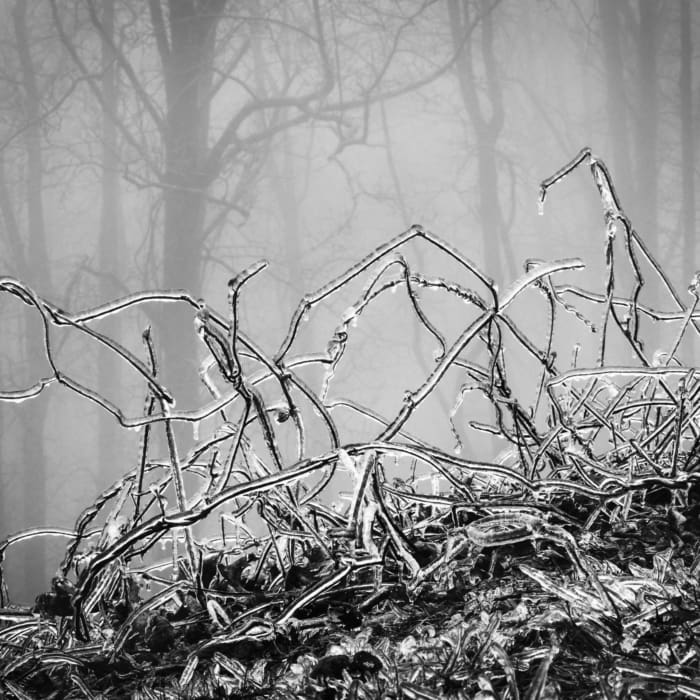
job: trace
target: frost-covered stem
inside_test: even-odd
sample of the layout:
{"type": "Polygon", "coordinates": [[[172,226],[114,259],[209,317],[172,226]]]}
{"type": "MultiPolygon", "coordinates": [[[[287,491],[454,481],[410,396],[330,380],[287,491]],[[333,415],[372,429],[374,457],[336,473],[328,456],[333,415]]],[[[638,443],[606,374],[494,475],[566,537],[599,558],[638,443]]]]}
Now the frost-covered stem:
{"type": "Polygon", "coordinates": [[[668,365],[674,357],[686,331],[689,324],[693,317],[699,301],[698,288],[698,275],[696,274],[690,284],[689,291],[693,297],[693,301],[687,308],[682,320],[680,327],[663,363],[664,367],[668,365]]]}
{"type": "Polygon", "coordinates": [[[293,314],[287,334],[279,349],[273,358],[273,362],[277,365],[281,363],[294,341],[300,323],[306,316],[311,308],[344,286],[372,265],[383,256],[414,238],[421,235],[422,231],[419,227],[414,226],[388,242],[378,247],[350,268],[346,272],[320,288],[315,292],[304,296],[293,314]]]}
{"type": "Polygon", "coordinates": [[[238,296],[243,285],[253,277],[267,267],[268,263],[263,260],[255,263],[241,272],[235,277],[229,280],[228,287],[228,301],[230,317],[229,332],[230,351],[238,373],[240,374],[241,370],[241,365],[238,356],[237,344],[239,331],[238,324],[238,296]]]}
{"type": "MultiPolygon", "coordinates": [[[[93,504],[83,510],[77,519],[75,527],[76,534],[76,538],[67,551],[60,568],[63,576],[66,576],[73,562],[73,558],[78,546],[82,540],[89,536],[85,531],[87,527],[95,518],[100,512],[106,503],[120,493],[126,483],[134,482],[137,477],[137,469],[136,467],[102,492],[93,504]]],[[[147,465],[148,470],[156,468],[156,465],[147,465]]]]}
{"type": "MultiPolygon", "coordinates": [[[[360,458],[359,463],[353,461],[350,466],[355,483],[352,499],[348,515],[347,529],[354,533],[358,525],[359,520],[359,516],[370,477],[374,469],[376,458],[376,454],[372,452],[367,452],[360,458]]],[[[344,451],[338,453],[342,460],[350,459],[344,451]]]]}
{"type": "Polygon", "coordinates": [[[297,612],[348,576],[352,570],[365,566],[381,563],[381,557],[376,557],[369,560],[348,564],[334,573],[321,580],[318,584],[314,585],[310,590],[302,595],[286,608],[275,622],[275,626],[281,626],[288,622],[297,612]]]}
{"type": "Polygon", "coordinates": [[[268,490],[285,486],[325,467],[338,458],[335,451],[313,459],[307,459],[279,472],[238,484],[231,485],[209,500],[180,512],[164,513],[154,516],[119,537],[108,549],[98,554],[92,559],[81,577],[81,581],[73,601],[79,639],[87,641],[80,623],[83,616],[82,605],[101,572],[113,561],[143,541],[150,542],[149,546],[165,532],[173,528],[189,526],[204,519],[213,511],[228,502],[245,496],[263,493],[268,490]]]}
{"type": "Polygon", "coordinates": [[[579,152],[571,161],[563,166],[548,178],[542,181],[540,185],[538,202],[540,213],[542,213],[545,201],[548,194],[548,189],[566,177],[582,163],[592,157],[592,152],[590,147],[584,147],[579,152]]]}
{"type": "Polygon", "coordinates": [[[494,307],[498,305],[498,300],[495,288],[492,281],[480,272],[477,266],[470,261],[458,251],[435,235],[418,226],[414,225],[406,231],[384,244],[378,247],[350,268],[346,272],[325,285],[315,292],[304,296],[300,302],[292,317],[287,335],[273,360],[276,365],[280,364],[294,341],[300,322],[304,318],[311,308],[344,286],[384,256],[417,237],[422,238],[444,252],[477,277],[487,288],[491,295],[494,307]]]}
{"type": "MultiPolygon", "coordinates": [[[[634,324],[632,346],[638,351],[636,333],[638,329],[637,318],[637,302],[643,281],[636,255],[638,250],[659,279],[662,285],[682,312],[687,310],[667,276],[649,251],[644,242],[631,225],[629,219],[621,207],[612,179],[603,161],[593,156],[591,149],[587,147],[581,150],[573,160],[541,183],[539,202],[542,209],[549,188],[565,177],[583,162],[588,160],[605,210],[608,215],[622,224],[625,229],[626,250],[635,274],[636,283],[631,300],[632,304],[631,310],[634,324]]],[[[696,331],[700,336],[700,322],[693,317],[692,322],[696,331]]],[[[620,326],[624,333],[629,334],[620,326]]]]}
{"type": "Polygon", "coordinates": [[[282,470],[282,459],[273,429],[267,415],[265,405],[259,393],[243,376],[237,348],[238,332],[238,298],[240,290],[244,284],[254,276],[267,267],[267,262],[259,261],[243,271],[237,276],[229,281],[228,288],[228,296],[230,317],[229,332],[229,350],[233,368],[231,380],[246,402],[253,406],[260,422],[265,442],[278,470],[282,470]]]}
{"type": "Polygon", "coordinates": [[[601,326],[601,337],[597,361],[597,367],[603,367],[605,362],[605,355],[608,325],[611,313],[613,309],[612,302],[615,286],[614,245],[614,222],[609,220],[607,224],[607,234],[605,248],[605,262],[607,274],[605,298],[603,309],[603,318],[601,326]]]}
{"type": "Polygon", "coordinates": [[[187,584],[181,580],[171,584],[148,600],[135,607],[121,625],[112,642],[111,657],[112,660],[116,659],[128,637],[132,633],[134,624],[139,617],[164,605],[171,599],[177,596],[187,584]]]}
{"type": "Polygon", "coordinates": [[[280,506],[288,511],[302,526],[302,528],[306,530],[316,542],[327,558],[332,558],[332,554],[328,547],[319,533],[306,519],[296,504],[280,497],[276,499],[280,506]]]}
{"type": "Polygon", "coordinates": [[[396,524],[385,503],[380,484],[380,479],[378,471],[378,460],[373,460],[371,475],[372,485],[372,490],[374,501],[377,505],[378,515],[385,527],[388,535],[398,555],[408,567],[411,573],[412,578],[418,574],[421,568],[414,556],[411,550],[412,548],[410,543],[402,531],[396,524]]]}
{"type": "MultiPolygon", "coordinates": [[[[187,504],[181,466],[172,424],[167,417],[169,406],[163,397],[157,397],[161,404],[161,409],[166,418],[164,425],[170,464],[171,477],[175,492],[177,508],[181,512],[187,509],[187,504]]],[[[197,570],[197,557],[190,528],[185,525],[184,530],[187,557],[190,572],[195,577],[197,570]]],[[[150,332],[143,335],[143,340],[148,352],[150,362],[153,369],[153,375],[156,376],[158,368],[156,355],[150,332]]]]}
{"type": "Polygon", "coordinates": [[[330,383],[334,376],[336,368],[344,354],[350,331],[350,327],[368,306],[381,294],[388,290],[395,290],[399,284],[405,284],[407,293],[412,306],[421,324],[438,342],[440,349],[437,360],[444,356],[446,349],[446,342],[444,337],[428,318],[420,305],[414,284],[423,285],[423,281],[412,273],[405,259],[398,252],[394,258],[387,261],[375,271],[373,277],[363,290],[358,300],[345,312],[341,324],[337,326],[327,348],[327,355],[326,360],[329,366],[324,376],[319,396],[321,400],[325,402],[330,383]],[[399,265],[401,272],[402,278],[390,280],[379,286],[379,281],[385,273],[394,265],[399,265]]]}
{"type": "MultiPolygon", "coordinates": [[[[0,277],[0,291],[6,291],[21,299],[25,304],[35,307],[41,316],[44,328],[44,343],[45,355],[53,371],[56,380],[69,386],[79,388],[81,393],[96,402],[113,408],[111,403],[99,397],[97,393],[91,391],[74,381],[58,370],[53,357],[50,328],[52,324],[59,326],[68,325],[98,341],[120,356],[148,382],[156,395],[170,403],[172,399],[166,391],[155,381],[143,363],[125,348],[110,338],[85,326],[79,321],[73,319],[70,315],[36,295],[31,288],[19,281],[9,277],[0,277]]],[[[39,380],[45,385],[50,384],[50,379],[39,380]]]]}
{"type": "Polygon", "coordinates": [[[377,440],[388,441],[394,437],[408,420],[417,407],[432,391],[448,370],[455,360],[463,351],[470,341],[490,323],[494,316],[494,312],[488,312],[468,326],[433,370],[422,386],[414,392],[408,391],[405,396],[402,407],[391,423],[377,436],[377,440]]]}
{"type": "Polygon", "coordinates": [[[376,273],[374,278],[367,287],[362,296],[362,303],[367,303],[373,298],[386,289],[393,287],[398,281],[391,282],[376,293],[372,295],[372,291],[379,280],[392,266],[397,265],[400,267],[402,276],[410,302],[421,323],[432,336],[436,339],[440,346],[443,355],[447,347],[444,337],[430,321],[425,314],[418,300],[417,294],[413,287],[413,277],[409,266],[404,257],[398,253],[394,258],[390,260],[376,273]]]}
{"type": "MultiPolygon", "coordinates": [[[[139,522],[140,514],[140,504],[141,494],[143,487],[143,479],[146,466],[149,444],[151,424],[147,423],[144,427],[136,485],[136,491],[134,495],[134,510],[133,523],[139,522]]],[[[151,328],[149,325],[144,331],[142,336],[150,361],[151,374],[156,378],[157,368],[157,363],[151,340],[151,328]]],[[[146,415],[151,416],[155,408],[157,398],[150,389],[147,394],[146,405],[146,415]]]]}
{"type": "MultiPolygon", "coordinates": [[[[654,309],[643,304],[638,304],[637,308],[640,313],[656,321],[681,321],[685,318],[687,311],[685,307],[679,311],[662,311],[654,309]]],[[[589,301],[599,304],[605,302],[605,296],[570,284],[560,284],[555,287],[558,295],[567,294],[589,301]]],[[[613,299],[613,305],[617,308],[624,308],[629,309],[631,305],[630,299],[615,296],[613,299]]],[[[700,320],[700,312],[696,311],[692,314],[692,320],[700,320]]],[[[585,322],[582,316],[579,316],[579,320],[585,322]]]]}
{"type": "Polygon", "coordinates": [[[462,353],[471,340],[492,322],[495,317],[502,316],[513,301],[521,292],[540,279],[560,271],[583,268],[583,263],[576,259],[544,264],[527,273],[513,284],[505,294],[500,304],[495,306],[469,325],[450,348],[425,381],[415,392],[407,392],[403,405],[398,414],[382,433],[378,436],[378,440],[390,440],[403,426],[410,417],[418,405],[429,395],[451,366],[462,353]]]}
{"type": "Polygon", "coordinates": [[[681,439],[687,393],[688,386],[692,380],[695,373],[694,368],[690,368],[685,376],[680,378],[678,385],[678,405],[675,417],[675,426],[670,469],[670,476],[672,479],[676,478],[677,472],[677,462],[681,439]]]}
{"type": "Polygon", "coordinates": [[[229,481],[232,473],[235,460],[240,448],[250,413],[250,406],[247,402],[244,406],[244,410],[239,422],[238,427],[234,434],[233,443],[230,448],[229,454],[226,459],[226,464],[219,479],[218,484],[212,484],[208,497],[219,494],[225,488],[229,481]]]}
{"type": "MultiPolygon", "coordinates": [[[[545,349],[541,355],[545,358],[551,357],[554,337],[555,315],[555,303],[557,299],[556,291],[550,279],[545,282],[535,283],[535,288],[541,291],[545,297],[548,303],[547,309],[548,315],[545,349]]],[[[548,370],[546,362],[544,362],[538,385],[537,395],[532,412],[533,417],[537,415],[542,397],[544,392],[548,370]]],[[[526,262],[526,271],[530,267],[531,261],[526,262]]]]}

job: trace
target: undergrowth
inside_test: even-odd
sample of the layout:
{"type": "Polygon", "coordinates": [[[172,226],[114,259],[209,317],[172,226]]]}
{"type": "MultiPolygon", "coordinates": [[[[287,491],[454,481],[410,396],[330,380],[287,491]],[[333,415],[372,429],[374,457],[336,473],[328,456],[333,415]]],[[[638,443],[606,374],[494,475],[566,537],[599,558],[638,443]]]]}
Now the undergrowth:
{"type": "MultiPolygon", "coordinates": [[[[26,401],[56,381],[113,414],[122,426],[143,432],[139,459],[77,519],[59,572],[32,609],[13,606],[3,581],[0,594],[0,693],[9,698],[253,698],[549,698],[700,697],[698,573],[700,569],[700,428],[700,380],[679,358],[679,347],[697,332],[698,279],[689,285],[691,304],[684,304],[622,210],[605,165],[587,149],[541,185],[540,204],[553,184],[587,163],[604,206],[606,274],[602,291],[580,289],[562,277],[583,266],[579,260],[527,261],[524,276],[501,294],[476,265],[432,233],[417,225],[382,246],[299,304],[279,351],[271,358],[238,327],[238,302],[245,283],[265,267],[257,263],[229,282],[227,317],[181,291],[139,293],[74,315],[39,297],[18,279],[0,279],[0,290],[12,294],[40,314],[51,374],[26,390],[1,392],[3,401],[26,401]],[[417,323],[433,338],[436,353],[423,382],[407,391],[396,415],[380,416],[370,407],[329,398],[329,389],[362,313],[379,297],[397,287],[406,292],[417,323]],[[198,411],[178,411],[157,373],[157,359],[150,331],[145,331],[146,362],[90,327],[95,320],[153,301],[191,305],[196,311],[195,329],[210,354],[200,373],[212,401],[198,411]],[[430,445],[406,432],[406,424],[451,370],[491,405],[493,421],[472,423],[510,445],[501,460],[472,460],[455,427],[456,408],[443,418],[454,430],[457,450],[430,445]],[[144,415],[132,417],[58,367],[51,336],[59,326],[69,326],[109,348],[143,377],[149,389],[144,415]],[[360,278],[368,282],[341,320],[323,353],[291,356],[301,324],[313,308],[360,278]],[[561,314],[590,326],[598,345],[594,367],[560,366],[554,353],[561,314]],[[421,294],[428,289],[466,302],[474,318],[450,343],[422,307],[421,294]],[[410,267],[402,252],[411,241],[421,241],[459,264],[471,283],[427,277],[410,267]],[[503,350],[505,338],[540,369],[535,403],[518,400],[503,350]],[[537,290],[550,320],[545,339],[531,339],[512,316],[512,306],[526,290],[537,290]],[[341,405],[375,427],[376,438],[365,442],[342,442],[341,405]],[[641,333],[651,323],[667,328],[668,348],[650,356],[641,333]],[[639,302],[646,273],[664,290],[663,311],[639,302]],[[347,503],[327,504],[336,474],[341,472],[355,484],[347,503]],[[607,363],[613,337],[635,356],[626,367],[607,363]],[[196,426],[197,443],[183,455],[175,424],[196,426]],[[632,291],[623,295],[615,286],[620,265],[632,273],[632,291]],[[388,464],[412,474],[419,466],[429,478],[388,479],[388,464]],[[316,390],[302,378],[306,367],[322,368],[323,378],[316,390]],[[326,450],[309,454],[308,431],[324,435],[326,450]],[[220,537],[200,539],[195,528],[213,520],[220,537]],[[154,454],[153,434],[162,432],[168,458],[154,454]],[[595,324],[580,308],[597,307],[595,324]],[[249,524],[254,514],[264,526],[255,532],[249,524]],[[159,562],[157,543],[171,554],[159,562]]],[[[0,542],[0,555],[18,541],[57,533],[36,528],[0,542]]]]}

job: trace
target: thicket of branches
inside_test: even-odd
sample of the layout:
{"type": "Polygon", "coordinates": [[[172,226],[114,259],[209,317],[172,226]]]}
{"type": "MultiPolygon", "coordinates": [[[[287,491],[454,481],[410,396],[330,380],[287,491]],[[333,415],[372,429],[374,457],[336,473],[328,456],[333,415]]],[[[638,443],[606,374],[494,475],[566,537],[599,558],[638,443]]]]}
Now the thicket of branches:
{"type": "Polygon", "coordinates": [[[700,381],[678,358],[680,346],[700,330],[697,322],[698,278],[690,285],[691,303],[686,305],[647,250],[622,209],[605,165],[587,149],[541,185],[541,205],[551,187],[581,165],[589,166],[604,209],[606,276],[603,291],[588,291],[562,280],[562,274],[583,268],[580,260],[528,261],[524,275],[502,294],[474,264],[436,235],[415,225],[300,302],[278,353],[269,357],[238,325],[238,305],[247,281],[265,269],[260,262],[229,281],[227,317],[183,291],[143,292],[74,314],[59,308],[16,279],[2,278],[0,288],[34,309],[43,324],[44,352],[52,372],[29,388],[0,393],[4,401],[30,400],[51,384],[58,383],[111,412],[124,428],[142,431],[141,458],[79,515],[74,531],[31,530],[2,541],[0,553],[21,540],[55,535],[69,538],[61,569],[31,611],[13,606],[4,581],[0,589],[0,686],[7,697],[116,697],[134,692],[143,697],[483,697],[699,697],[697,644],[700,491],[698,484],[700,381]],[[396,415],[380,416],[367,406],[328,398],[336,369],[344,360],[349,339],[368,306],[397,287],[406,293],[418,323],[433,337],[437,352],[421,385],[407,390],[396,415]],[[199,374],[212,400],[198,411],[178,411],[160,377],[150,330],[144,331],[145,361],[92,327],[93,322],[151,302],[189,305],[195,309],[195,331],[210,353],[199,374]],[[476,426],[509,442],[511,459],[486,462],[421,441],[405,431],[406,422],[456,366],[492,406],[493,423],[476,426]],[[53,352],[55,330],[69,326],[108,348],[148,383],[144,415],[130,416],[59,367],[53,352]],[[293,357],[294,340],[310,310],[359,278],[367,281],[359,297],[341,318],[323,353],[293,357]],[[596,328],[598,362],[592,367],[562,368],[553,351],[561,313],[596,328]],[[421,295],[426,289],[461,299],[475,316],[450,344],[423,307],[421,295]],[[418,239],[460,264],[471,284],[426,276],[410,267],[401,251],[418,239]],[[541,372],[535,404],[525,406],[516,395],[502,351],[507,337],[541,372]],[[511,313],[514,300],[534,288],[547,306],[550,322],[544,338],[529,338],[511,313]],[[362,416],[377,432],[371,441],[346,443],[336,417],[339,406],[362,416]],[[659,279],[666,293],[665,311],[640,303],[645,269],[659,279]],[[640,331],[648,321],[667,327],[668,350],[650,357],[640,331]],[[348,502],[328,504],[337,471],[350,476],[355,487],[348,502]],[[613,337],[637,357],[633,366],[610,366],[605,362],[613,337]],[[186,453],[178,439],[177,423],[195,425],[196,443],[186,453]],[[621,296],[615,281],[622,264],[632,271],[632,292],[621,296]],[[314,388],[302,377],[309,366],[323,368],[321,388],[314,388]],[[401,465],[408,477],[395,484],[385,475],[388,463],[401,465]],[[163,433],[168,458],[154,455],[154,432],[163,433]],[[213,521],[221,536],[202,538],[197,527],[213,521]],[[309,434],[326,441],[324,452],[309,453],[309,434]],[[579,307],[585,303],[601,311],[594,324],[579,307]],[[478,346],[484,362],[465,359],[478,346]],[[159,561],[158,543],[171,554],[159,561]]]}

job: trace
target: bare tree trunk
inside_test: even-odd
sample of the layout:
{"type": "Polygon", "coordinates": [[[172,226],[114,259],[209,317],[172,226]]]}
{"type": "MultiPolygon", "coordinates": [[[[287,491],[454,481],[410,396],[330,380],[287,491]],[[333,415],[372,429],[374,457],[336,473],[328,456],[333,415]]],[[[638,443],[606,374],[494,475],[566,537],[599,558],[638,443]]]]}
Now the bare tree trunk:
{"type": "MultiPolygon", "coordinates": [[[[680,9],[681,61],[679,85],[681,107],[680,112],[681,124],[682,186],[683,253],[682,272],[684,285],[689,284],[696,270],[696,230],[695,175],[695,142],[693,135],[692,52],[692,9],[690,0],[681,0],[680,9]]],[[[691,356],[694,356],[694,347],[690,346],[691,356]]]]}
{"type": "MultiPolygon", "coordinates": [[[[636,170],[635,175],[637,183],[636,210],[637,212],[635,226],[655,257],[659,254],[659,241],[657,215],[658,183],[657,174],[658,164],[658,88],[657,65],[657,32],[658,6],[650,0],[639,0],[639,23],[637,71],[636,170]]],[[[658,308],[660,303],[660,292],[656,279],[647,275],[648,300],[651,305],[658,308]]],[[[651,356],[659,344],[659,329],[653,325],[645,335],[647,356],[651,356]]]]}
{"type": "Polygon", "coordinates": [[[296,181],[294,164],[289,134],[281,134],[282,145],[280,154],[281,168],[273,154],[268,159],[268,165],[273,189],[282,221],[282,238],[284,249],[284,258],[288,276],[289,287],[295,299],[300,299],[307,292],[312,291],[306,288],[306,281],[301,256],[300,231],[300,217],[298,197],[294,186],[296,181]]]}
{"type": "Polygon", "coordinates": [[[637,142],[637,173],[638,189],[639,227],[642,234],[656,252],[658,237],[656,229],[657,217],[657,195],[658,191],[657,174],[658,109],[657,68],[657,33],[656,29],[658,6],[648,0],[639,0],[640,22],[638,42],[638,94],[636,138],[637,142]]]}
{"type": "Polygon", "coordinates": [[[626,102],[624,70],[620,50],[620,43],[622,39],[618,4],[609,0],[599,0],[598,4],[605,71],[606,96],[608,123],[610,132],[613,161],[613,175],[623,203],[629,205],[629,198],[625,195],[632,192],[632,172],[628,134],[628,119],[626,102]]]}
{"type": "Polygon", "coordinates": [[[6,244],[11,256],[11,272],[21,277],[29,273],[25,255],[25,247],[21,239],[20,229],[10,191],[7,184],[4,154],[0,150],[0,214],[4,225],[3,231],[7,238],[6,244]]]}
{"type": "MultiPolygon", "coordinates": [[[[206,169],[209,126],[209,100],[206,96],[211,84],[216,28],[225,4],[223,0],[210,0],[198,3],[191,0],[169,0],[169,33],[165,30],[158,0],[150,0],[151,12],[164,70],[167,106],[164,137],[166,157],[164,184],[163,284],[168,288],[185,288],[197,297],[201,295],[202,254],[207,192],[212,176],[206,169]]],[[[198,394],[197,363],[198,348],[192,327],[191,312],[170,306],[163,311],[162,344],[165,348],[164,381],[181,400],[181,408],[194,408],[198,394]]]]}
{"type": "MultiPolygon", "coordinates": [[[[50,296],[52,288],[46,241],[43,202],[43,169],[41,149],[41,123],[39,90],[30,50],[31,43],[28,34],[25,1],[17,0],[12,12],[24,99],[24,116],[27,126],[24,137],[27,162],[26,171],[26,200],[28,231],[27,260],[28,269],[24,271],[25,279],[42,294],[50,296]]],[[[19,407],[22,427],[21,458],[23,465],[23,496],[24,518],[27,526],[43,526],[46,519],[46,457],[44,443],[44,429],[47,412],[47,401],[42,397],[19,407]]],[[[46,580],[44,543],[37,541],[26,550],[25,571],[28,584],[33,585],[46,580]]],[[[27,362],[27,376],[32,377],[44,368],[43,345],[28,326],[24,331],[25,355],[27,362]]]]}
{"type": "MultiPolygon", "coordinates": [[[[497,279],[503,280],[503,253],[506,259],[511,276],[516,275],[512,252],[508,244],[506,227],[499,196],[499,180],[497,162],[497,142],[503,127],[504,119],[503,95],[493,48],[493,31],[492,10],[489,0],[481,0],[482,17],[481,24],[481,54],[484,67],[490,116],[486,114],[480,102],[475,85],[476,81],[472,59],[472,42],[466,42],[457,59],[457,72],[461,97],[475,132],[478,169],[479,208],[486,273],[497,279]]],[[[469,0],[449,0],[448,12],[454,48],[464,44],[464,35],[469,25],[469,0]]]]}
{"type": "MultiPolygon", "coordinates": [[[[118,144],[115,117],[118,107],[116,63],[110,43],[103,36],[102,45],[102,132],[103,136],[102,151],[101,212],[98,256],[99,262],[99,292],[101,302],[116,298],[121,292],[118,281],[121,270],[124,245],[121,221],[118,144]]],[[[113,417],[105,412],[100,412],[98,420],[98,448],[99,482],[101,486],[108,482],[112,465],[110,461],[116,454],[117,439],[120,431],[118,424],[113,417]]],[[[115,402],[119,397],[121,382],[121,364],[113,354],[101,348],[98,357],[98,387],[102,395],[115,402]]],[[[106,36],[110,38],[114,36],[114,0],[102,0],[102,21],[106,36]]],[[[117,315],[105,322],[104,329],[108,335],[118,338],[121,324],[117,315]]]]}
{"type": "MultiPolygon", "coordinates": [[[[3,153],[0,151],[0,219],[3,225],[0,229],[4,234],[6,238],[5,242],[12,258],[16,260],[22,260],[23,252],[16,218],[9,191],[7,186],[3,153]]],[[[8,476],[7,466],[11,461],[11,449],[6,438],[0,441],[0,532],[8,532],[10,525],[9,519],[11,515],[6,509],[5,496],[5,480],[8,476]]],[[[7,411],[15,407],[2,403],[0,407],[0,435],[6,436],[5,427],[7,420],[7,411]]],[[[3,386],[9,385],[5,362],[0,367],[0,380],[3,386]]],[[[2,346],[4,351],[8,338],[4,334],[2,346]]]]}
{"type": "MultiPolygon", "coordinates": [[[[472,54],[474,42],[470,40],[465,43],[464,38],[470,23],[470,0],[448,0],[448,14],[453,45],[456,50],[461,46],[456,62],[456,68],[461,97],[476,137],[477,174],[479,199],[479,209],[485,272],[499,283],[503,283],[505,276],[503,261],[504,255],[510,277],[514,278],[516,274],[513,252],[507,238],[507,228],[500,200],[497,143],[504,124],[503,93],[494,52],[493,20],[492,16],[495,6],[491,0],[480,0],[481,58],[487,95],[482,99],[477,91],[477,80],[472,54]]],[[[494,454],[497,447],[496,441],[492,438],[487,449],[494,454]]],[[[466,442],[463,434],[461,440],[466,442]]]]}

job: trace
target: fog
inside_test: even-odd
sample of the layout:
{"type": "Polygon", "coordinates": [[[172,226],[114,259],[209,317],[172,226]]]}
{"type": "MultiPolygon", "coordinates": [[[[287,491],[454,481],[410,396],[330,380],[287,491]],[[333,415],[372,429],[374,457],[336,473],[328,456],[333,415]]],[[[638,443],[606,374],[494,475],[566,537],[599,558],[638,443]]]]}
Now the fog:
{"type": "MultiPolygon", "coordinates": [[[[525,272],[525,260],[583,259],[586,269],[571,273],[572,285],[602,289],[606,230],[600,199],[588,167],[577,168],[549,192],[543,215],[538,212],[539,185],[587,146],[607,164],[625,212],[670,279],[683,294],[697,268],[695,187],[700,77],[697,46],[698,9],[690,0],[562,0],[252,1],[7,0],[0,9],[0,274],[20,280],[35,296],[6,285],[1,296],[0,401],[0,540],[27,528],[72,529],[79,514],[141,459],[144,430],[129,430],[94,400],[96,394],[130,418],[145,416],[151,395],[143,374],[110,351],[97,333],[113,339],[152,370],[142,333],[150,326],[160,382],[173,394],[177,411],[193,411],[213,400],[200,381],[199,366],[212,355],[195,331],[196,307],[150,301],[93,322],[88,336],[78,322],[59,324],[50,332],[50,357],[38,297],[73,315],[140,290],[185,290],[214,313],[229,316],[228,281],[262,259],[269,264],[240,288],[239,329],[271,357],[281,347],[298,304],[408,227],[418,224],[461,252],[503,291],[525,272]],[[12,393],[33,387],[37,396],[14,402],[12,393]]],[[[417,320],[404,289],[376,299],[353,327],[327,399],[349,398],[383,415],[394,415],[435,363],[435,340],[417,320]]],[[[452,371],[409,425],[422,438],[480,460],[495,459],[503,444],[470,428],[467,419],[486,420],[487,412],[452,371]]],[[[64,554],[67,538],[58,532],[15,543],[5,550],[4,573],[13,603],[30,603],[48,584],[64,554]]],[[[373,276],[369,270],[311,306],[289,355],[323,352],[373,276]]],[[[400,249],[410,269],[432,279],[455,280],[483,295],[485,287],[445,253],[417,238],[400,249]]],[[[425,311],[452,342],[473,319],[460,301],[424,292],[425,311]]],[[[532,337],[542,341],[548,320],[542,297],[532,290],[514,303],[513,314],[532,337]]],[[[564,352],[581,340],[580,366],[595,362],[596,346],[586,325],[563,313],[564,352]]],[[[371,440],[379,429],[349,412],[336,416],[344,441],[371,440]]],[[[514,359],[517,390],[535,395],[531,369],[514,359]]],[[[154,428],[149,459],[167,459],[167,440],[160,424],[154,428]]],[[[666,329],[649,325],[650,354],[669,345],[666,329]]],[[[188,423],[175,430],[182,455],[197,438],[188,423]]],[[[312,454],[329,449],[311,420],[307,450],[312,454]]],[[[313,368],[298,373],[320,392],[323,375],[313,368]]],[[[653,275],[643,291],[652,308],[660,296],[653,275]]],[[[209,419],[196,428],[204,433],[216,427],[209,419]]]]}

